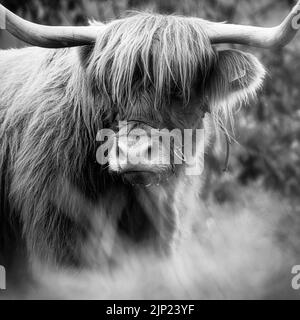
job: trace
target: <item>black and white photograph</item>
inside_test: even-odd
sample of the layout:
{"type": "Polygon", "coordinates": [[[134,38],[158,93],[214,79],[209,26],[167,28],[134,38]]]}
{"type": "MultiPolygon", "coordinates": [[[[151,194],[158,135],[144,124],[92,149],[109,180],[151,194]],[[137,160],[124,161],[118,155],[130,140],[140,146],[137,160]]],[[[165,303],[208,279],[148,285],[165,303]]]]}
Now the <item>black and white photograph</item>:
{"type": "Polygon", "coordinates": [[[0,0],[0,300],[106,300],[106,307],[98,312],[115,319],[171,318],[181,315],[188,319],[199,310],[198,300],[300,300],[300,0],[280,0],[0,0]],[[137,301],[156,301],[145,308],[138,306],[137,301]]]}

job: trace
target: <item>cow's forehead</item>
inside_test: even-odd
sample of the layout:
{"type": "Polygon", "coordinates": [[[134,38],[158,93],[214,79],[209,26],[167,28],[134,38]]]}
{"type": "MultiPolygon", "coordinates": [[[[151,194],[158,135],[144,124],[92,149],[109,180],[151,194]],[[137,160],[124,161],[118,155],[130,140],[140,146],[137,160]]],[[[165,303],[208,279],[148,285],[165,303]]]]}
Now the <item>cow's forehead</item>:
{"type": "Polygon", "coordinates": [[[196,77],[205,79],[215,61],[215,51],[212,47],[209,39],[204,30],[193,24],[193,20],[189,20],[184,18],[143,13],[124,19],[112,22],[98,38],[89,60],[89,65],[87,69],[102,92],[106,92],[111,99],[112,103],[124,108],[132,99],[136,99],[138,92],[147,92],[155,106],[165,104],[175,91],[182,95],[185,101],[188,97],[196,77]]]}

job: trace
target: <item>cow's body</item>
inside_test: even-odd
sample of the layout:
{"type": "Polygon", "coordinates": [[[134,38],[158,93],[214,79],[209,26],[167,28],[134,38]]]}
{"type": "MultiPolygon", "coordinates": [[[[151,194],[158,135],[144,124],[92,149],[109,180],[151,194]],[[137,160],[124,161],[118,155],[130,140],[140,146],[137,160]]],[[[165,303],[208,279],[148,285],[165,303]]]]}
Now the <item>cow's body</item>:
{"type": "Polygon", "coordinates": [[[172,238],[176,222],[172,207],[175,186],[171,186],[172,179],[165,190],[162,186],[160,191],[148,189],[149,198],[139,189],[123,182],[122,178],[116,176],[110,177],[107,172],[102,171],[96,160],[96,138],[88,140],[89,133],[84,122],[82,115],[66,94],[68,83],[72,77],[80,78],[80,63],[78,49],[54,50],[35,48],[1,51],[0,59],[1,86],[0,90],[1,122],[1,250],[2,264],[7,265],[7,258],[14,256],[15,245],[27,247],[29,251],[56,262],[79,265],[87,263],[81,253],[81,247],[92,227],[89,215],[100,214],[118,217],[125,216],[120,222],[120,230],[134,239],[141,239],[163,231],[157,229],[146,210],[153,212],[153,218],[159,221],[161,217],[155,217],[159,212],[169,214],[165,232],[171,232],[160,236],[172,238]],[[61,66],[65,67],[61,71],[57,68],[61,66]],[[147,201],[147,208],[142,207],[147,201]]]}
{"type": "Polygon", "coordinates": [[[209,120],[202,121],[204,110],[209,110],[214,119],[220,124],[220,113],[228,117],[235,103],[248,99],[260,85],[264,72],[263,68],[253,56],[236,51],[217,52],[211,46],[204,30],[197,31],[191,22],[177,24],[176,18],[152,15],[138,15],[121,21],[96,40],[95,46],[66,49],[27,48],[0,52],[0,172],[1,182],[0,217],[1,227],[0,250],[1,264],[6,265],[22,251],[29,258],[38,257],[49,263],[78,266],[89,265],[92,259],[85,255],[86,245],[90,240],[90,232],[101,234],[106,227],[94,225],[94,218],[102,217],[104,225],[108,221],[118,234],[142,243],[147,240],[165,248],[174,242],[180,216],[184,214],[184,191],[189,195],[188,202],[198,195],[201,178],[197,177],[186,177],[182,171],[182,166],[166,181],[148,188],[125,183],[119,168],[112,172],[96,162],[97,143],[96,138],[97,131],[102,128],[114,128],[116,119],[127,120],[141,119],[158,127],[177,128],[195,128],[195,117],[200,119],[197,127],[205,129],[207,136],[209,120]]]}

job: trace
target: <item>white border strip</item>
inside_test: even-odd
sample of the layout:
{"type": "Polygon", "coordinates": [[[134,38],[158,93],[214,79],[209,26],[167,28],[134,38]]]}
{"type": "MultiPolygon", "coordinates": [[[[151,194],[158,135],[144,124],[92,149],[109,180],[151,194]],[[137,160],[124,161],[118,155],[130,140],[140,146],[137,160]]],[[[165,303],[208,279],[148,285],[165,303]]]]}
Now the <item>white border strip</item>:
{"type": "Polygon", "coordinates": [[[4,267],[0,265],[0,290],[5,290],[6,288],[6,272],[4,267]]]}
{"type": "Polygon", "coordinates": [[[1,4],[0,7],[0,29],[6,29],[6,10],[1,4]]]}

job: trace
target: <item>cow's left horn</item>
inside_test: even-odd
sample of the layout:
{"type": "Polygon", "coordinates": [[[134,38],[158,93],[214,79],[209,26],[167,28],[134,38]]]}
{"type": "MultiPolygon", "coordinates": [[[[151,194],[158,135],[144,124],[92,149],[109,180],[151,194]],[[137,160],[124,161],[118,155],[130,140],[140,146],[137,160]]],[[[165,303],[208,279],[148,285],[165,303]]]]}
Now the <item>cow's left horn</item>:
{"type": "Polygon", "coordinates": [[[300,0],[281,24],[275,27],[268,28],[251,26],[219,23],[209,22],[207,25],[208,34],[212,43],[227,43],[244,44],[246,45],[264,48],[281,47],[289,43],[295,36],[300,27],[300,0]]]}
{"type": "Polygon", "coordinates": [[[68,26],[49,26],[32,23],[19,17],[1,5],[0,6],[0,29],[5,29],[16,37],[25,42],[35,46],[51,48],[57,48],[77,46],[89,44],[95,42],[96,36],[103,27],[99,26],[70,27],[68,26]]]}

